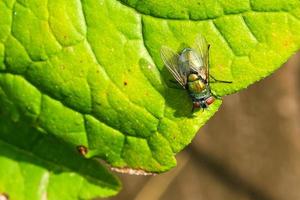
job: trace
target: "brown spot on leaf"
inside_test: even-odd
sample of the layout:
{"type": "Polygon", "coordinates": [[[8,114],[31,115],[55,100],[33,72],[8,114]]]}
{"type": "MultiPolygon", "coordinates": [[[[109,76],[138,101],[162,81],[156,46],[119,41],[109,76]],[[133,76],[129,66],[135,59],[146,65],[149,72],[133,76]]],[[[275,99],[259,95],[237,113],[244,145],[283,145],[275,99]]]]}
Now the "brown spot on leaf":
{"type": "Polygon", "coordinates": [[[127,86],[128,83],[129,82],[125,81],[123,82],[124,86],[127,86]]]}
{"type": "Polygon", "coordinates": [[[88,152],[88,151],[87,147],[86,147],[82,145],[78,146],[77,147],[77,151],[83,156],[85,156],[88,152]]]}

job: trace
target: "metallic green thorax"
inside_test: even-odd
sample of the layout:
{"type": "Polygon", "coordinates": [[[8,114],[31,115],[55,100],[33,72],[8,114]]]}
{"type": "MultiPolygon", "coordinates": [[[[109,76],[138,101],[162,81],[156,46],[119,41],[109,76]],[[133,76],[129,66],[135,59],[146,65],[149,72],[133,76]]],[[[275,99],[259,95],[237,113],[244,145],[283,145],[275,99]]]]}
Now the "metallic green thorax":
{"type": "Polygon", "coordinates": [[[199,80],[199,76],[195,74],[190,74],[188,78],[187,87],[189,88],[187,88],[191,97],[194,99],[198,100],[207,98],[207,97],[211,96],[210,91],[210,89],[208,85],[204,83],[204,81],[200,79],[199,80]]]}
{"type": "Polygon", "coordinates": [[[202,92],[203,90],[204,88],[205,90],[205,85],[201,79],[199,79],[198,75],[194,74],[190,74],[188,77],[188,90],[192,93],[198,93],[198,94],[202,92]]]}

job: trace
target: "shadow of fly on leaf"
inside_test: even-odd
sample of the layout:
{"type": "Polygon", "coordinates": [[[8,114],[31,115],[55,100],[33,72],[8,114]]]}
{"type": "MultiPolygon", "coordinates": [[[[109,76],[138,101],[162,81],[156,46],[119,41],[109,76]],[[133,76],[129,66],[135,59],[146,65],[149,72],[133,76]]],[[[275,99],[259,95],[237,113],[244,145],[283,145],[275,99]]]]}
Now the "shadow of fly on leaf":
{"type": "Polygon", "coordinates": [[[172,81],[172,82],[180,85],[182,89],[187,90],[193,102],[192,111],[193,113],[197,109],[201,109],[203,110],[207,108],[214,102],[216,98],[221,100],[221,97],[211,91],[210,83],[220,82],[221,83],[232,83],[232,81],[227,81],[219,80],[215,78],[209,74],[209,50],[210,46],[202,35],[198,35],[195,40],[193,47],[186,47],[178,54],[168,47],[163,45],[161,48],[161,57],[165,65],[170,73],[172,74],[176,81],[172,81]],[[208,81],[211,77],[212,82],[208,81]]]}

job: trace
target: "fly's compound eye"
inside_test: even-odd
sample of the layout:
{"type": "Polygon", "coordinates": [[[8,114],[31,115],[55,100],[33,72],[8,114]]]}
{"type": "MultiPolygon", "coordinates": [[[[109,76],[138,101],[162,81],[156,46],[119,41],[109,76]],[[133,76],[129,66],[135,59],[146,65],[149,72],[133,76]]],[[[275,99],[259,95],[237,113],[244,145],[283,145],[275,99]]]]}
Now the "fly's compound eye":
{"type": "Polygon", "coordinates": [[[215,98],[211,96],[212,97],[207,98],[205,101],[206,104],[208,105],[212,104],[215,100],[215,98]]]}
{"type": "Polygon", "coordinates": [[[193,108],[200,108],[200,102],[193,102],[193,108]]]}

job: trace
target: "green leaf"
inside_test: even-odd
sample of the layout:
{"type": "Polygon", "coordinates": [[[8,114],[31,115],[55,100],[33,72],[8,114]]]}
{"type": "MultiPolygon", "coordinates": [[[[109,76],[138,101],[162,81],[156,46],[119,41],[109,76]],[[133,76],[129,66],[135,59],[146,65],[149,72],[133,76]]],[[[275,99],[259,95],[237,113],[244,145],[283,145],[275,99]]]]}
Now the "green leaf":
{"type": "Polygon", "coordinates": [[[45,134],[57,137],[74,149],[81,144],[89,149],[88,157],[100,157],[114,167],[138,169],[153,172],[162,172],[176,166],[174,155],[189,144],[197,131],[218,109],[221,104],[220,99],[203,112],[191,113],[191,101],[186,91],[171,88],[169,82],[171,76],[164,66],[159,55],[161,45],[166,45],[179,51],[185,46],[192,44],[197,34],[203,34],[211,45],[210,58],[210,73],[217,79],[234,81],[232,84],[216,83],[211,85],[214,92],[221,96],[236,92],[272,73],[288,59],[300,46],[300,1],[296,0],[249,0],[238,1],[216,0],[165,1],[113,0],[56,0],[24,1],[0,0],[0,51],[0,84],[1,90],[0,108],[9,107],[2,112],[7,118],[19,122],[21,117],[26,125],[41,131],[45,134]]]}
{"type": "Polygon", "coordinates": [[[97,197],[105,197],[114,195],[120,190],[120,184],[117,179],[113,176],[98,162],[94,160],[90,160],[79,157],[77,151],[70,151],[68,145],[50,136],[50,137],[28,127],[27,123],[19,122],[14,122],[8,119],[1,117],[0,126],[1,126],[0,143],[0,162],[1,166],[0,171],[0,194],[6,194],[11,199],[25,200],[29,199],[34,200],[39,200],[43,199],[54,200],[60,199],[64,200],[85,199],[91,199],[97,197]]]}

